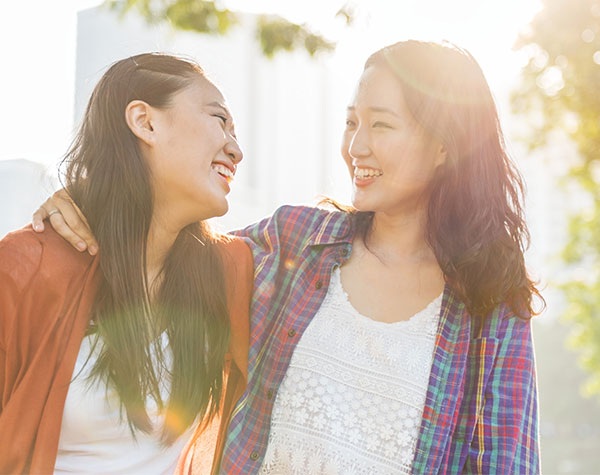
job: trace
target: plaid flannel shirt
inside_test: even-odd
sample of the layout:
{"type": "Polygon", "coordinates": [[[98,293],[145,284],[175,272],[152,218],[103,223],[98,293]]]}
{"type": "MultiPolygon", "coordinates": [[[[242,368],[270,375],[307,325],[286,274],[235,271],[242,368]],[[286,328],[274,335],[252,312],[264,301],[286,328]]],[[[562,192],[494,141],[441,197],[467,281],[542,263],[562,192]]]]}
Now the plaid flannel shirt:
{"type": "MultiPolygon", "coordinates": [[[[498,306],[486,319],[484,325],[475,325],[461,302],[446,283],[425,405],[412,467],[413,473],[516,473],[520,474],[539,473],[537,402],[534,355],[529,321],[516,318],[505,305],[498,306]]],[[[255,263],[255,284],[251,310],[251,327],[247,390],[238,402],[232,414],[221,465],[221,473],[249,474],[257,472],[261,466],[268,440],[271,415],[276,395],[297,343],[319,308],[327,292],[332,270],[343,263],[351,254],[352,240],[350,221],[345,213],[306,207],[283,206],[270,217],[235,234],[246,239],[252,249],[255,263]]]]}

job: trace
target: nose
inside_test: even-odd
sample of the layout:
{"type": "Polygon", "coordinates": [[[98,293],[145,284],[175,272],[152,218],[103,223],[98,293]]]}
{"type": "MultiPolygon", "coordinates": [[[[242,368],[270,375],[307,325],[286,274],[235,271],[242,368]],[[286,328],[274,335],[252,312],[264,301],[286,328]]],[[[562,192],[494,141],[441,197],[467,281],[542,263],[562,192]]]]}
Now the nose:
{"type": "Polygon", "coordinates": [[[369,146],[369,142],[368,135],[366,131],[363,127],[357,127],[351,137],[350,142],[348,149],[348,152],[351,157],[357,159],[366,157],[370,155],[371,151],[369,146]]]}
{"type": "Polygon", "coordinates": [[[226,144],[224,150],[226,155],[230,157],[234,164],[238,164],[243,158],[243,153],[235,137],[231,136],[229,141],[226,144]]]}

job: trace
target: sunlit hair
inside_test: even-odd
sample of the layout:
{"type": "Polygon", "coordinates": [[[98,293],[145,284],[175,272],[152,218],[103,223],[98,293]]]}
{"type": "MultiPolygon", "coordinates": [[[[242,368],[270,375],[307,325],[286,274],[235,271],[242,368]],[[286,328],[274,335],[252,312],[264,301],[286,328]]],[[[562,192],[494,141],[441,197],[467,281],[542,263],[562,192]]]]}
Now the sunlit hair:
{"type": "MultiPolygon", "coordinates": [[[[406,40],[381,49],[368,58],[364,68],[379,67],[390,69],[397,78],[408,108],[416,121],[432,136],[441,141],[447,153],[446,162],[437,169],[429,190],[426,237],[447,280],[466,305],[471,314],[484,317],[500,303],[507,302],[515,314],[525,319],[534,313],[532,306],[532,295],[541,296],[526,271],[523,253],[529,242],[529,235],[523,215],[522,203],[524,187],[521,177],[507,154],[495,104],[488,85],[478,64],[469,52],[452,45],[406,40]]],[[[353,217],[355,228],[367,240],[374,214],[369,212],[354,212],[353,217]]]]}
{"type": "Polygon", "coordinates": [[[65,158],[67,190],[83,212],[101,248],[99,256],[102,279],[94,304],[90,329],[95,333],[99,356],[92,370],[92,378],[98,378],[117,390],[131,428],[148,432],[154,429],[146,410],[147,397],[153,398],[168,415],[162,431],[164,443],[169,444],[198,418],[208,420],[215,414],[221,399],[223,380],[223,362],[229,338],[229,329],[222,264],[216,247],[218,239],[203,222],[191,224],[181,231],[166,258],[161,273],[162,281],[151,305],[149,286],[145,270],[147,241],[153,210],[154,199],[149,168],[141,152],[137,139],[125,121],[125,109],[132,100],[140,100],[156,108],[169,108],[174,95],[199,80],[206,80],[202,69],[192,61],[164,54],[141,54],[115,63],[105,73],[92,93],[79,131],[65,158]],[[167,333],[172,359],[170,367],[161,348],[161,332],[167,333]],[[160,388],[165,382],[170,389],[169,401],[162,400],[160,388]]]}

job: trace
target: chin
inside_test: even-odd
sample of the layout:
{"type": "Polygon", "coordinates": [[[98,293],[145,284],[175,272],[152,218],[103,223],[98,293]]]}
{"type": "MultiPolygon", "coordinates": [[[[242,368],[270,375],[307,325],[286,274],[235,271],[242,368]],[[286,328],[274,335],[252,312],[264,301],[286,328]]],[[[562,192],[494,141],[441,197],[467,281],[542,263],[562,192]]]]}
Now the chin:
{"type": "Polygon", "coordinates": [[[228,212],[229,208],[229,205],[227,201],[225,199],[224,203],[219,206],[218,209],[215,210],[215,217],[220,217],[224,215],[228,212]]]}
{"type": "Polygon", "coordinates": [[[220,217],[226,214],[229,208],[228,203],[226,199],[218,200],[212,200],[208,203],[205,197],[203,200],[197,200],[194,209],[198,214],[195,217],[194,221],[203,221],[209,219],[220,217]]]}
{"type": "Polygon", "coordinates": [[[362,212],[366,212],[375,211],[373,205],[369,204],[368,200],[357,198],[356,195],[353,195],[351,201],[352,206],[358,211],[362,212]]]}

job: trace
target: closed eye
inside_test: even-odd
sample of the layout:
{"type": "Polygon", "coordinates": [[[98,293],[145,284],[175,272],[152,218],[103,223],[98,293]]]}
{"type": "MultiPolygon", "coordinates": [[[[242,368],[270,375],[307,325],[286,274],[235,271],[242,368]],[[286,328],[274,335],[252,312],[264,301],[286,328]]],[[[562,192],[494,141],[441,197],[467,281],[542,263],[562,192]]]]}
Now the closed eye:
{"type": "Polygon", "coordinates": [[[373,127],[379,127],[388,128],[392,128],[389,124],[382,122],[378,122],[380,121],[373,123],[373,127]]]}
{"type": "Polygon", "coordinates": [[[228,123],[227,122],[227,117],[222,115],[216,114],[212,116],[219,118],[223,123],[224,124],[228,123]]]}

